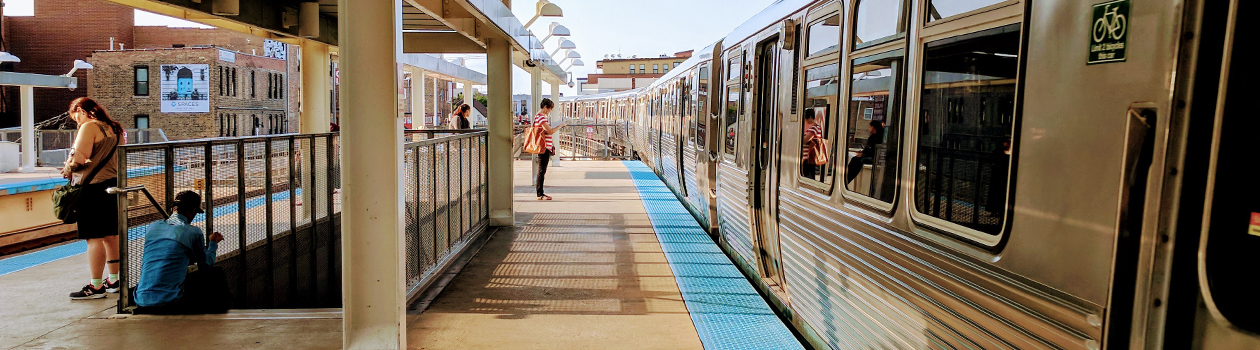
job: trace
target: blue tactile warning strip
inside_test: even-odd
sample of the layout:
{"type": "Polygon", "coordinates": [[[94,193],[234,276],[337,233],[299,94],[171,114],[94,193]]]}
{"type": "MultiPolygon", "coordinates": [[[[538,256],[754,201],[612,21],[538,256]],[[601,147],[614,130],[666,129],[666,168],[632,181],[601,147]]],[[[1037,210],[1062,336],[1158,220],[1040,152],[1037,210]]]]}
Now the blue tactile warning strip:
{"type": "Polygon", "coordinates": [[[625,161],[625,165],[630,171],[662,248],[679,287],[686,306],[705,349],[803,349],[802,345],[742,274],[656,175],[641,162],[625,161]]]}
{"type": "MultiPolygon", "coordinates": [[[[0,276],[19,271],[86,252],[86,241],[78,240],[73,242],[11,257],[0,259],[0,276]]],[[[226,215],[234,214],[240,211],[236,202],[218,206],[213,211],[216,218],[226,215]]],[[[246,210],[264,205],[266,200],[262,195],[246,200],[245,206],[246,210]]],[[[128,240],[142,239],[144,236],[143,225],[129,229],[128,240]]],[[[283,201],[289,199],[289,192],[279,192],[272,195],[272,201],[283,201]]],[[[196,223],[205,221],[205,215],[200,215],[192,221],[196,223]]],[[[297,195],[301,195],[303,189],[294,189],[297,195]]]]}

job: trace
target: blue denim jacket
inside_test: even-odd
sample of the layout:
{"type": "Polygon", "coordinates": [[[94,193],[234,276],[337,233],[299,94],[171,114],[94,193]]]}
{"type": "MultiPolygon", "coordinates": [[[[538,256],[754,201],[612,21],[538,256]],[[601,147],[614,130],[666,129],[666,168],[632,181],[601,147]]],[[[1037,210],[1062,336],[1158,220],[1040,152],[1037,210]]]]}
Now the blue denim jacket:
{"type": "Polygon", "coordinates": [[[181,287],[185,279],[190,264],[199,263],[205,266],[213,266],[217,251],[217,242],[209,242],[208,246],[202,243],[205,239],[201,229],[190,225],[188,219],[179,214],[174,214],[167,220],[153,222],[146,227],[144,250],[139,284],[134,297],[135,302],[140,306],[147,307],[164,305],[175,301],[182,297],[181,287]]]}

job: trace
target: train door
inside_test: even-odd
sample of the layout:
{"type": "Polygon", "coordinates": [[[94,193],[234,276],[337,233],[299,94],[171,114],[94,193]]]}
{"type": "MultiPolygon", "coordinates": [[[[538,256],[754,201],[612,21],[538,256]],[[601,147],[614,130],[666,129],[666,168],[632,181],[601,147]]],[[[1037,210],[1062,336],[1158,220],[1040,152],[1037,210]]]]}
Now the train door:
{"type": "Polygon", "coordinates": [[[778,63],[779,49],[777,37],[763,43],[757,48],[755,60],[755,107],[752,133],[750,179],[752,183],[751,204],[753,210],[754,230],[758,237],[757,244],[764,276],[781,286],[782,284],[777,223],[778,179],[779,130],[780,130],[777,109],[778,63]]]}
{"type": "Polygon", "coordinates": [[[687,98],[690,95],[686,88],[686,82],[685,78],[680,78],[675,85],[675,89],[672,95],[674,101],[673,105],[672,112],[675,117],[675,123],[673,127],[675,131],[675,142],[679,187],[679,192],[684,198],[688,197],[688,188],[686,180],[686,175],[688,167],[686,165],[687,151],[686,146],[688,142],[687,131],[689,122],[687,98]]]}

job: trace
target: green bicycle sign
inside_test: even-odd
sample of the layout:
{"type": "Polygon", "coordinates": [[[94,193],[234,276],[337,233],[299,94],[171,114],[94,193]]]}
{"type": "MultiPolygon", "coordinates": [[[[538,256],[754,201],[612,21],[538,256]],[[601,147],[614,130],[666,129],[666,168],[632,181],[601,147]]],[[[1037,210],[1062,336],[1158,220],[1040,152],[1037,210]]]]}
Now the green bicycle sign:
{"type": "Polygon", "coordinates": [[[1128,18],[1130,11],[1130,0],[1117,0],[1093,5],[1092,12],[1088,64],[1126,61],[1128,23],[1128,18]]]}

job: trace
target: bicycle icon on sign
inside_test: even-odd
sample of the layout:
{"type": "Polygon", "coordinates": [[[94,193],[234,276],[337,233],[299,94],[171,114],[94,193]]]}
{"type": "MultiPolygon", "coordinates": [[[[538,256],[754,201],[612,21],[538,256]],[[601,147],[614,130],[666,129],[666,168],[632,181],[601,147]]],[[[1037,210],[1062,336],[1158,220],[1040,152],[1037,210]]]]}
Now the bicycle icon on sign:
{"type": "Polygon", "coordinates": [[[1094,22],[1092,33],[1094,42],[1101,42],[1109,37],[1113,40],[1121,40],[1126,33],[1127,25],[1127,21],[1125,15],[1119,13],[1120,6],[1105,5],[1103,16],[1094,22]]]}

